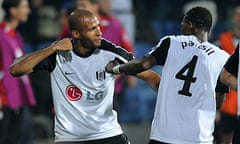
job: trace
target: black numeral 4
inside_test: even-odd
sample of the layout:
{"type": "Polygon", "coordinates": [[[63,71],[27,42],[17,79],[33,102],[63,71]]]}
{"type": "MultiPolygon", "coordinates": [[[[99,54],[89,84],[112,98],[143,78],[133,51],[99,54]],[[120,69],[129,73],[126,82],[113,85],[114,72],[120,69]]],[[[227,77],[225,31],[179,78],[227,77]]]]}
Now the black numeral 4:
{"type": "Polygon", "coordinates": [[[178,92],[179,94],[191,97],[192,95],[191,91],[190,93],[189,91],[191,83],[197,82],[196,81],[197,77],[193,77],[194,72],[196,65],[198,57],[196,55],[194,56],[193,56],[192,60],[188,63],[177,73],[175,77],[176,77],[176,79],[184,80],[184,84],[182,90],[179,90],[178,92]],[[187,73],[185,76],[184,74],[186,70],[187,72],[187,73]]]}

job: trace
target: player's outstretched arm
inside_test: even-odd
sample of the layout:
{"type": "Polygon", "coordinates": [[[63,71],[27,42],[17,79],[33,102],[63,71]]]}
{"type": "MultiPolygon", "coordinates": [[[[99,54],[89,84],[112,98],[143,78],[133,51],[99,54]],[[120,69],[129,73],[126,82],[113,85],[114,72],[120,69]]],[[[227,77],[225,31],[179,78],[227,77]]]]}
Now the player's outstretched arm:
{"type": "Polygon", "coordinates": [[[137,76],[139,78],[145,81],[155,90],[157,90],[160,82],[160,76],[156,73],[150,70],[147,69],[149,69],[155,65],[157,64],[155,57],[151,56],[150,54],[139,59],[135,59],[125,64],[120,64],[115,60],[111,61],[107,64],[105,68],[108,73],[116,74],[121,73],[133,75],[133,74],[137,76]]]}
{"type": "Polygon", "coordinates": [[[222,70],[220,78],[221,82],[227,85],[235,90],[237,90],[237,79],[234,75],[229,72],[224,68],[222,69],[224,70],[222,70]]]}
{"type": "Polygon", "coordinates": [[[61,51],[72,50],[72,46],[71,39],[67,38],[64,39],[44,49],[28,54],[22,56],[18,58],[17,57],[11,66],[10,64],[10,72],[13,76],[18,77],[16,76],[21,76],[25,74],[29,74],[29,73],[33,72],[33,68],[39,63],[46,58],[57,51],[61,51]]]}
{"type": "Polygon", "coordinates": [[[157,61],[156,61],[155,57],[151,56],[150,54],[139,59],[134,59],[130,61],[129,62],[124,64],[120,64],[116,65],[117,64],[113,61],[111,61],[106,65],[105,69],[108,73],[117,74],[122,73],[130,75],[134,75],[138,73],[142,72],[149,69],[155,65],[157,65],[157,61]]]}

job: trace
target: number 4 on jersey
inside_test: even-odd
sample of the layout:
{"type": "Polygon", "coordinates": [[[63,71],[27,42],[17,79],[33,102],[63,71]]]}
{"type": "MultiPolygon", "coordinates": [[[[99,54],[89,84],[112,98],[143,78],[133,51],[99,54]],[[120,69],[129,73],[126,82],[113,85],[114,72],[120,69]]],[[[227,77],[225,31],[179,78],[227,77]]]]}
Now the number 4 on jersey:
{"type": "Polygon", "coordinates": [[[176,79],[184,80],[184,84],[182,90],[179,90],[178,93],[179,94],[191,97],[192,95],[193,94],[189,92],[190,87],[191,83],[197,82],[196,81],[197,77],[193,77],[193,75],[197,61],[198,57],[196,55],[194,56],[193,56],[192,60],[188,63],[177,73],[175,77],[176,77],[176,79]],[[187,73],[185,76],[184,74],[186,70],[187,72],[187,73]]]}

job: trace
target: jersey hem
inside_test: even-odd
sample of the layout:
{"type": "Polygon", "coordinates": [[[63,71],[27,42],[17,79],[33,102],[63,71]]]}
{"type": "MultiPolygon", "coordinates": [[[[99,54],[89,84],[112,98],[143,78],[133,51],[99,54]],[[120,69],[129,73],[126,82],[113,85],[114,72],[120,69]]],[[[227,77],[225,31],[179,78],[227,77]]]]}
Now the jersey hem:
{"type": "Polygon", "coordinates": [[[123,133],[122,131],[112,132],[113,131],[106,133],[108,134],[99,135],[101,136],[91,135],[90,137],[84,138],[76,138],[78,137],[74,138],[58,138],[56,139],[55,137],[55,142],[78,142],[92,140],[96,140],[101,139],[108,138],[119,135],[123,134],[123,133]]]}
{"type": "Polygon", "coordinates": [[[201,144],[213,144],[213,142],[212,141],[208,142],[198,142],[200,141],[196,142],[193,142],[181,141],[173,139],[172,139],[161,137],[157,136],[159,137],[151,136],[150,139],[151,140],[159,141],[167,143],[171,143],[182,144],[194,144],[192,143],[201,144]]]}

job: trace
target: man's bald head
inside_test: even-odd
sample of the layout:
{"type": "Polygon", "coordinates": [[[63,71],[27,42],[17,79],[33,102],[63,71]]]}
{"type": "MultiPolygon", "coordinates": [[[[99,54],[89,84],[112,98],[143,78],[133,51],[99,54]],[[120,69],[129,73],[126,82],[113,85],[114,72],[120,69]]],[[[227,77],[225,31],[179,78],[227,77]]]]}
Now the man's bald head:
{"type": "Polygon", "coordinates": [[[91,18],[95,16],[90,12],[86,10],[81,9],[77,9],[69,15],[68,22],[70,30],[70,31],[74,30],[81,31],[84,23],[85,23],[86,19],[87,18],[91,18]]]}

